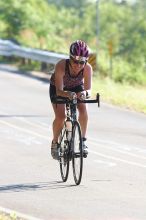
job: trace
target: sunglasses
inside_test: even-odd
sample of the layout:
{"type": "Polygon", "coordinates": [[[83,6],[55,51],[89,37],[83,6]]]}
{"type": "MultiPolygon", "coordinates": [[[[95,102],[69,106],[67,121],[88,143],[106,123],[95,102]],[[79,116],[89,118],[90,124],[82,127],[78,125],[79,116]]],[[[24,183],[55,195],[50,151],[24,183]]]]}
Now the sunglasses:
{"type": "Polygon", "coordinates": [[[86,64],[86,61],[74,60],[76,59],[71,58],[71,60],[73,63],[82,65],[86,64]]]}

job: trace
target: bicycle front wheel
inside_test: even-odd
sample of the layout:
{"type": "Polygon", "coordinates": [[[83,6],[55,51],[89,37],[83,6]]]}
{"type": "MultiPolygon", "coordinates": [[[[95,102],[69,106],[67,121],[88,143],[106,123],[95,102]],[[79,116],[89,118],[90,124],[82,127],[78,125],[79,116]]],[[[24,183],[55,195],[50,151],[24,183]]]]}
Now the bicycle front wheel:
{"type": "Polygon", "coordinates": [[[67,139],[67,132],[65,124],[62,130],[59,138],[60,140],[59,155],[60,169],[61,175],[63,182],[66,182],[68,178],[69,170],[69,143],[67,139]]]}
{"type": "Polygon", "coordinates": [[[72,144],[72,152],[73,150],[72,157],[73,173],[74,178],[76,185],[79,185],[81,181],[82,176],[83,164],[83,157],[82,142],[81,131],[80,126],[78,122],[75,122],[73,129],[72,144]]]}

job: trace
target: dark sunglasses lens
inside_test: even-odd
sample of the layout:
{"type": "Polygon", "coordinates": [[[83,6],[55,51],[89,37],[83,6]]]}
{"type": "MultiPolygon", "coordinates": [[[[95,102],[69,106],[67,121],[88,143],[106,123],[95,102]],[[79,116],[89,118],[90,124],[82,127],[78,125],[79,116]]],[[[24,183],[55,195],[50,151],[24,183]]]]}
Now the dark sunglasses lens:
{"type": "Polygon", "coordinates": [[[71,61],[76,64],[84,65],[86,62],[87,61],[81,61],[71,58],[71,61]]]}
{"type": "Polygon", "coordinates": [[[85,64],[85,61],[81,61],[79,62],[81,65],[85,64]]]}
{"type": "Polygon", "coordinates": [[[86,63],[84,61],[80,61],[74,60],[72,61],[76,64],[81,64],[82,65],[86,63]]]}

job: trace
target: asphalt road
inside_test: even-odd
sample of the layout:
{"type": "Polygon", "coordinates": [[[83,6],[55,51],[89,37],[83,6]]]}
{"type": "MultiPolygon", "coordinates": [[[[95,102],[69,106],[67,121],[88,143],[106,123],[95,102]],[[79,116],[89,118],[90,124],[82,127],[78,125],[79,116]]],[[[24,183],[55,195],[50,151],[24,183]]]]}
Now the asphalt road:
{"type": "Polygon", "coordinates": [[[14,69],[0,66],[0,206],[10,209],[44,220],[146,220],[146,115],[111,106],[101,102],[100,110],[95,103],[88,106],[89,115],[88,138],[89,156],[84,161],[84,170],[81,185],[75,186],[72,174],[72,168],[70,171],[69,179],[65,184],[61,180],[58,162],[54,161],[50,155],[50,146],[52,133],[51,126],[53,118],[53,113],[48,96],[48,89],[49,85],[47,81],[43,81],[37,78],[18,74],[14,69]]]}

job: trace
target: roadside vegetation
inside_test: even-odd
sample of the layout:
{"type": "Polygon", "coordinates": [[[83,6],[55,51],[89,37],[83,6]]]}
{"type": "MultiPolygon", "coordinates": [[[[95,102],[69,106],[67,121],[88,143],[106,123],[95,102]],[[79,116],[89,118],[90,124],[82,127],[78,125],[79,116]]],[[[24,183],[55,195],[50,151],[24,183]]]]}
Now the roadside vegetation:
{"type": "Polygon", "coordinates": [[[13,213],[9,215],[10,214],[0,213],[0,220],[25,220],[23,219],[18,217],[14,214],[13,213]]]}
{"type": "Polygon", "coordinates": [[[117,83],[112,80],[108,78],[104,78],[104,80],[99,77],[95,77],[93,82],[93,95],[95,95],[97,91],[98,93],[99,91],[101,98],[102,103],[103,101],[111,104],[126,108],[130,110],[141,112],[146,114],[146,90],[145,86],[143,86],[137,85],[133,86],[128,83],[120,84],[122,83],[117,83]]]}
{"type": "MultiPolygon", "coordinates": [[[[4,1],[0,0],[0,38],[13,40],[15,42],[29,47],[63,53],[68,53],[68,47],[73,40],[82,39],[88,43],[93,53],[98,53],[97,61],[98,67],[98,74],[95,70],[94,79],[94,90],[98,90],[101,94],[104,100],[123,106],[146,113],[146,104],[145,106],[146,94],[145,90],[146,82],[146,21],[146,0],[135,1],[132,5],[130,0],[124,0],[120,2],[115,0],[100,0],[98,4],[98,23],[97,20],[97,6],[95,1],[89,0],[69,0],[26,0],[10,0],[4,1]]],[[[33,61],[33,66],[31,63],[31,68],[39,68],[38,63],[36,66],[33,61]]]]}

